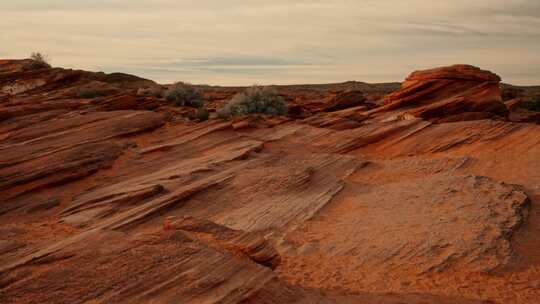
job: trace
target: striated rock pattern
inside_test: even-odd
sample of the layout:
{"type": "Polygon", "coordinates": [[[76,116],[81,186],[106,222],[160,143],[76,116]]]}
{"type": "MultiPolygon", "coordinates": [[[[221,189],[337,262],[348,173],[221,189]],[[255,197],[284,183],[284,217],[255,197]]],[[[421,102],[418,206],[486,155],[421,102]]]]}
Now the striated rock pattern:
{"type": "Polygon", "coordinates": [[[334,96],[333,96],[327,104],[325,104],[324,109],[325,112],[331,112],[359,106],[365,105],[366,98],[363,92],[358,90],[349,90],[345,91],[339,92],[334,96]]]}
{"type": "Polygon", "coordinates": [[[377,112],[398,109],[402,109],[413,116],[432,121],[444,122],[482,119],[497,116],[506,117],[508,111],[502,102],[501,91],[499,87],[500,77],[490,72],[468,65],[456,65],[446,67],[414,72],[403,83],[399,90],[385,97],[386,106],[373,110],[377,112]]]}
{"type": "MultiPolygon", "coordinates": [[[[540,296],[540,211],[540,125],[507,117],[499,88],[500,77],[486,71],[462,65],[412,73],[397,91],[386,96],[384,105],[377,97],[388,93],[394,84],[371,85],[353,82],[333,85],[276,87],[295,111],[286,117],[242,117],[231,120],[211,119],[202,123],[189,119],[191,109],[176,108],[156,96],[140,94],[160,86],[132,75],[95,73],[60,69],[27,70],[28,61],[0,60],[0,303],[433,303],[537,303],[540,296]]],[[[241,89],[200,86],[211,111],[241,89]]]]}

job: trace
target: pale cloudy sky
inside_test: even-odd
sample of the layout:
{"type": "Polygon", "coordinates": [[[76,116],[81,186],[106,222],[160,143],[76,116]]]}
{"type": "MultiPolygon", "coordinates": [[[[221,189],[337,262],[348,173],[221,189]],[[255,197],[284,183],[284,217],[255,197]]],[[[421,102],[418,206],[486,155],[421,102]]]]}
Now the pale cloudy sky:
{"type": "Polygon", "coordinates": [[[119,71],[135,74],[161,82],[180,80],[196,83],[235,85],[286,83],[319,83],[352,80],[371,82],[401,81],[412,70],[457,63],[469,63],[494,71],[503,77],[503,81],[518,84],[540,84],[540,0],[460,0],[444,1],[422,0],[208,0],[189,1],[184,0],[0,0],[0,58],[24,58],[34,50],[49,54],[53,65],[110,72],[119,71]]]}

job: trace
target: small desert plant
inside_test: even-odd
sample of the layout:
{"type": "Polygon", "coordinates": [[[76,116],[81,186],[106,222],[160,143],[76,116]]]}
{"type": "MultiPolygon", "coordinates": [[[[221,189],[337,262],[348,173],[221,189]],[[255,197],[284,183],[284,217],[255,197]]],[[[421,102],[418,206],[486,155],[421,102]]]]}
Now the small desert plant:
{"type": "Polygon", "coordinates": [[[238,94],[237,94],[221,108],[218,111],[218,117],[223,118],[231,117],[232,116],[245,115],[257,113],[271,115],[283,115],[287,114],[287,105],[285,101],[278,93],[275,89],[269,87],[253,86],[238,94]]]}
{"type": "Polygon", "coordinates": [[[187,83],[181,82],[177,82],[168,89],[165,93],[165,98],[170,102],[178,106],[186,106],[198,108],[203,107],[204,103],[202,95],[200,91],[192,85],[187,83]]]}
{"type": "Polygon", "coordinates": [[[44,55],[39,52],[33,52],[29,58],[33,60],[32,61],[28,66],[29,69],[34,70],[38,69],[51,68],[51,66],[48,62],[47,56],[44,55]]]}
{"type": "Polygon", "coordinates": [[[199,121],[204,121],[208,120],[210,115],[208,111],[205,107],[201,107],[197,109],[197,111],[196,116],[199,121]]]}

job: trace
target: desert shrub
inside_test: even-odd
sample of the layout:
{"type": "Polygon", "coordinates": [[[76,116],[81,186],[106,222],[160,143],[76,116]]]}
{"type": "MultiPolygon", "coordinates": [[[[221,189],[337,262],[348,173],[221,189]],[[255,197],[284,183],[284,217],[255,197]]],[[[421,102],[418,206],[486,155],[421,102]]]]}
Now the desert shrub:
{"type": "Polygon", "coordinates": [[[47,68],[51,68],[51,66],[48,62],[47,56],[44,55],[39,52],[34,52],[30,55],[30,59],[32,59],[32,63],[28,64],[27,69],[32,70],[42,69],[47,68]]]}
{"type": "Polygon", "coordinates": [[[205,107],[201,107],[197,109],[196,118],[200,121],[204,121],[208,120],[210,115],[208,111],[205,107]]]}
{"type": "Polygon", "coordinates": [[[287,105],[285,101],[278,93],[275,89],[269,87],[253,86],[238,94],[237,94],[221,108],[218,111],[218,117],[223,118],[231,117],[232,116],[245,115],[257,113],[271,115],[283,115],[287,114],[287,105]]]}
{"type": "Polygon", "coordinates": [[[223,119],[230,118],[231,116],[231,112],[229,108],[227,108],[227,105],[224,105],[224,106],[220,108],[216,111],[217,117],[223,119]]]}
{"type": "Polygon", "coordinates": [[[177,82],[168,89],[165,93],[165,98],[170,102],[178,106],[186,106],[198,108],[203,107],[204,103],[202,95],[200,91],[192,85],[187,83],[181,82],[177,82]]]}
{"type": "Polygon", "coordinates": [[[526,102],[519,107],[532,111],[540,112],[540,97],[536,97],[536,99],[533,99],[526,102]]]}

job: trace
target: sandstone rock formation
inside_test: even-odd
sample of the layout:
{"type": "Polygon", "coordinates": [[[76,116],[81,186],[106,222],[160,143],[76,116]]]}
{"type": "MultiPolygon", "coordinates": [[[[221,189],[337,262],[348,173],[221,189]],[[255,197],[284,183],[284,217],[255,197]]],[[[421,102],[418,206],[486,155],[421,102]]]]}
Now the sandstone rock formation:
{"type": "Polygon", "coordinates": [[[345,91],[336,93],[328,103],[324,107],[324,112],[332,112],[337,110],[341,110],[349,108],[358,106],[365,105],[366,98],[363,92],[358,90],[349,90],[345,91]]]}
{"type": "Polygon", "coordinates": [[[414,72],[403,83],[400,90],[385,97],[386,106],[373,110],[378,112],[399,109],[416,117],[432,121],[453,121],[481,119],[496,116],[507,116],[507,110],[502,101],[499,85],[500,77],[490,72],[468,65],[456,65],[446,67],[414,72]]]}
{"type": "MultiPolygon", "coordinates": [[[[370,110],[375,105],[343,102],[328,103],[342,92],[362,92],[370,101],[394,88],[392,84],[374,85],[353,82],[335,85],[277,87],[299,114],[286,117],[253,117],[195,122],[186,117],[187,109],[175,108],[156,96],[139,93],[158,84],[133,76],[57,69],[23,70],[24,61],[2,60],[0,66],[0,303],[461,303],[536,303],[540,297],[540,211],[540,149],[539,124],[509,122],[501,96],[498,76],[470,66],[456,66],[413,73],[399,90],[385,97],[386,104],[370,110]],[[90,88],[104,92],[92,97],[80,97],[79,91],[90,88]]],[[[242,88],[201,87],[208,103],[214,108],[242,88]]]]}

